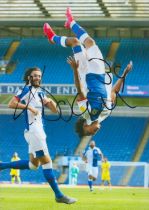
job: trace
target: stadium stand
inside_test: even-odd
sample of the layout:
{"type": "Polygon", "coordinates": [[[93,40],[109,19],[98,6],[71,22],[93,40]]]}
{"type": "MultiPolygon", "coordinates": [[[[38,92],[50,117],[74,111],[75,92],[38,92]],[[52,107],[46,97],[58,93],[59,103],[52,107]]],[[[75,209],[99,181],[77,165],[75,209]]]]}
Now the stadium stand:
{"type": "Polygon", "coordinates": [[[127,1],[129,0],[119,0],[121,1],[113,0],[70,0],[72,1],[64,0],[55,0],[54,2],[51,0],[25,0],[27,1],[19,0],[2,0],[4,1],[0,1],[0,17],[9,19],[12,18],[18,19],[21,18],[34,18],[34,19],[46,17],[54,19],[65,18],[65,11],[66,7],[71,6],[73,12],[76,17],[81,18],[90,18],[90,19],[102,17],[147,17],[149,13],[149,5],[148,0],[142,0],[144,1],[139,0],[135,1],[133,0],[127,1]]]}
{"type": "Polygon", "coordinates": [[[6,18],[6,16],[9,20],[9,18],[13,18],[28,17],[28,18],[32,16],[33,17],[39,18],[40,17],[44,17],[44,15],[40,10],[40,9],[37,5],[34,0],[24,0],[26,1],[20,0],[2,0],[4,1],[0,1],[0,17],[2,18],[6,18]]]}
{"type": "Polygon", "coordinates": [[[9,47],[13,39],[11,38],[0,38],[0,59],[3,58],[7,51],[7,50],[9,47]]]}
{"type": "MultiPolygon", "coordinates": [[[[114,26],[117,26],[111,30],[115,30],[120,34],[119,23],[128,27],[131,35],[127,34],[123,36],[117,34],[116,36],[123,37],[133,37],[131,27],[136,31],[138,26],[143,29],[139,37],[148,37],[148,25],[144,24],[148,21],[149,11],[149,0],[143,0],[70,0],[39,0],[0,0],[1,37],[9,35],[22,37],[27,36],[34,36],[34,33],[37,29],[36,36],[41,36],[43,22],[48,21],[57,26],[65,19],[65,13],[66,7],[70,6],[74,15],[78,20],[83,22],[88,27],[94,27],[94,35],[102,31],[105,37],[109,33],[109,37],[114,37],[116,33],[111,34],[108,30],[114,26]],[[87,24],[89,19],[90,25],[87,24]]],[[[72,54],[71,49],[64,49],[53,45],[49,45],[48,40],[42,37],[36,38],[0,38],[0,58],[4,58],[11,43],[15,40],[21,41],[16,51],[11,58],[12,61],[17,61],[17,65],[15,71],[11,74],[6,74],[0,75],[0,83],[22,83],[22,76],[26,68],[32,66],[39,66],[42,70],[46,66],[45,72],[43,78],[43,83],[48,84],[73,84],[73,76],[69,66],[66,62],[66,57],[72,54]]],[[[109,117],[102,125],[102,129],[94,138],[99,146],[107,157],[111,160],[118,161],[132,161],[133,157],[143,133],[146,127],[147,119],[142,117],[109,117]]],[[[116,40],[120,43],[115,60],[115,62],[122,64],[120,74],[130,60],[133,61],[135,70],[127,78],[126,85],[149,85],[148,75],[149,63],[148,59],[149,39],[133,39],[103,38],[101,39],[97,38],[96,41],[106,59],[111,43],[116,40]]],[[[12,154],[17,151],[22,160],[28,158],[27,151],[27,145],[23,138],[23,116],[14,122],[11,115],[0,115],[0,129],[1,133],[0,142],[0,160],[10,161],[12,154]]],[[[73,155],[79,141],[73,129],[75,118],[73,118],[69,124],[62,121],[52,122],[45,121],[48,145],[53,160],[58,155],[73,155]]],[[[43,182],[45,181],[40,168],[38,172],[32,171],[22,171],[21,174],[22,181],[43,182]]],[[[130,180],[128,184],[142,186],[143,179],[142,168],[135,169],[134,173],[141,174],[142,177],[133,176],[130,180]]],[[[116,170],[111,176],[113,185],[118,184],[118,178],[126,174],[125,168],[121,168],[118,173],[116,170]]],[[[148,153],[149,149],[149,142],[145,148],[140,161],[149,161],[148,153]]],[[[0,180],[7,181],[10,179],[9,171],[2,171],[0,174],[0,180]]],[[[87,183],[87,177],[85,172],[79,174],[79,178],[80,182],[77,184],[87,183]]],[[[55,170],[56,177],[60,177],[60,170],[55,170]]],[[[61,28],[59,32],[63,32],[61,28]]],[[[96,183],[99,183],[99,178],[96,183]]]]}
{"type": "MultiPolygon", "coordinates": [[[[53,45],[49,45],[48,41],[44,38],[40,38],[24,38],[20,40],[20,45],[12,57],[11,60],[17,61],[18,63],[14,72],[10,75],[5,74],[0,76],[0,82],[7,83],[21,83],[23,74],[25,69],[30,66],[39,66],[42,70],[45,64],[46,67],[43,78],[43,83],[60,84],[73,84],[73,76],[69,66],[66,61],[67,56],[72,55],[72,52],[70,48],[66,48],[65,50],[61,47],[53,45]],[[63,66],[63,70],[59,67],[63,66]]],[[[118,48],[115,59],[115,63],[121,63],[121,69],[119,73],[121,75],[122,71],[126,66],[131,59],[134,65],[134,71],[131,72],[131,76],[128,76],[125,82],[126,85],[149,85],[148,74],[149,64],[148,59],[149,39],[121,39],[119,48],[118,48]]],[[[100,39],[95,37],[95,39],[102,52],[105,59],[108,53],[111,44],[114,38],[104,38],[100,39]]],[[[11,38],[6,38],[4,39],[0,39],[0,43],[1,47],[0,52],[0,56],[3,58],[12,40],[11,38]]],[[[113,81],[117,80],[116,76],[113,81]]]]}
{"type": "Polygon", "coordinates": [[[115,60],[116,62],[120,62],[122,65],[120,73],[122,72],[122,71],[130,60],[132,60],[134,65],[134,71],[131,72],[131,76],[130,77],[128,76],[126,81],[126,84],[133,85],[147,85],[149,84],[148,73],[149,65],[148,58],[149,40],[147,39],[122,39],[120,43],[120,46],[117,52],[115,60]]]}
{"type": "MultiPolygon", "coordinates": [[[[111,161],[131,161],[135,152],[146,125],[146,118],[130,117],[111,117],[104,122],[103,121],[102,130],[93,138],[96,142],[97,146],[99,146],[103,152],[109,159],[111,161]]],[[[23,116],[18,119],[14,122],[11,115],[0,115],[0,121],[2,122],[5,120],[7,123],[1,123],[0,128],[1,132],[0,151],[0,160],[9,161],[13,153],[16,151],[18,152],[21,159],[28,159],[27,149],[27,145],[24,139],[23,134],[23,116]],[[16,129],[14,131],[14,124],[16,129]]],[[[74,118],[68,123],[61,121],[51,122],[45,121],[45,125],[47,136],[47,140],[50,153],[53,159],[57,155],[73,155],[76,148],[79,143],[79,140],[74,131],[73,127],[76,119],[74,118]]],[[[40,169],[38,172],[21,171],[23,181],[45,182],[40,169]]],[[[1,171],[0,180],[9,180],[9,171],[1,171]]],[[[83,177],[83,184],[85,181],[85,172],[80,173],[79,177],[80,183],[83,177]]],[[[125,173],[124,168],[122,168],[116,176],[120,175],[119,173],[125,173]]],[[[113,183],[117,183],[116,179],[113,173],[113,183]]],[[[60,175],[60,171],[55,171],[57,177],[60,175]]],[[[55,116],[51,116],[51,120],[53,117],[55,116]]],[[[67,179],[66,183],[69,181],[67,179]]]]}
{"type": "Polygon", "coordinates": [[[102,128],[100,132],[98,132],[94,139],[96,142],[97,146],[99,146],[105,155],[106,156],[108,156],[111,161],[131,161],[141,137],[142,137],[145,128],[147,123],[147,119],[143,118],[133,117],[111,117],[102,123],[102,128]],[[115,151],[120,151],[116,154],[115,151]]]}
{"type": "Polygon", "coordinates": [[[147,143],[143,153],[140,159],[140,161],[144,161],[149,163],[149,140],[148,138],[148,143],[147,143]]]}
{"type": "MultiPolygon", "coordinates": [[[[101,131],[97,133],[95,137],[93,138],[96,142],[96,146],[98,146],[102,151],[105,156],[111,161],[132,161],[134,155],[141,138],[143,134],[147,124],[147,120],[146,118],[130,117],[111,117],[107,119],[107,120],[103,122],[101,131]]],[[[122,185],[122,183],[123,179],[121,180],[120,181],[119,177],[126,179],[125,178],[130,167],[126,168],[121,166],[112,166],[111,171],[111,175],[112,185],[118,185],[116,184],[122,185]]],[[[143,170],[144,170],[142,166],[135,168],[134,166],[133,176],[131,176],[126,185],[131,186],[142,186],[143,184],[144,177],[143,176],[143,170]]],[[[87,183],[87,177],[85,177],[85,172],[81,171],[78,178],[79,182],[79,184],[83,183],[87,183]]],[[[148,161],[147,150],[148,152],[148,144],[143,154],[141,161],[148,161]]],[[[97,182],[96,180],[95,184],[99,184],[100,183],[100,179],[98,176],[97,182]]],[[[99,169],[99,175],[101,172],[99,167],[99,169]]]]}
{"type": "MultiPolygon", "coordinates": [[[[49,45],[48,41],[44,38],[24,38],[23,40],[22,38],[20,45],[13,56],[12,55],[12,60],[18,61],[18,64],[13,74],[11,75],[4,75],[0,77],[0,82],[11,83],[21,83],[22,81],[22,75],[24,74],[24,70],[30,66],[37,66],[43,69],[44,65],[47,67],[43,76],[43,83],[68,84],[73,84],[73,76],[69,66],[66,61],[66,58],[70,55],[72,55],[72,50],[69,48],[64,49],[60,47],[53,45],[49,45]],[[59,67],[63,66],[63,70],[59,67]],[[66,76],[64,78],[64,75],[68,75],[66,76]]],[[[112,41],[112,39],[108,39],[104,38],[106,39],[97,39],[97,43],[98,43],[102,51],[104,56],[106,57],[109,48],[112,41]]]]}

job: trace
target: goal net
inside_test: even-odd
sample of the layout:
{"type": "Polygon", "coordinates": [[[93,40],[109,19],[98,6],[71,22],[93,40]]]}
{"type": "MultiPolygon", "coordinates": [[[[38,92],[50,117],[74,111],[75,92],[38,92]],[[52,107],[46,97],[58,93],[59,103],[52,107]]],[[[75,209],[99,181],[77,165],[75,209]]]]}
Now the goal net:
{"type": "MultiPolygon", "coordinates": [[[[149,187],[149,164],[145,162],[120,162],[110,161],[111,169],[110,167],[111,182],[113,186],[128,186],[149,187]]],[[[86,185],[88,182],[88,180],[86,168],[86,164],[81,160],[77,160],[79,161],[75,161],[80,170],[79,172],[78,179],[78,185],[86,185]]],[[[100,185],[101,183],[101,162],[99,162],[99,174],[97,180],[93,183],[96,185],[100,185]]],[[[70,161],[69,166],[69,184],[73,184],[71,182],[71,174],[70,170],[74,162],[74,161],[70,161]]]]}

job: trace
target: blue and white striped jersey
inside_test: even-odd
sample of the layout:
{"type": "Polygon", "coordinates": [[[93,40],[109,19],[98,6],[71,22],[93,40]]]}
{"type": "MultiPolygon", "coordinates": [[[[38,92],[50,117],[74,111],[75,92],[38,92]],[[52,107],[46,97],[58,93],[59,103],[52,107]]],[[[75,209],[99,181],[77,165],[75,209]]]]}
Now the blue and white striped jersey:
{"type": "Polygon", "coordinates": [[[19,90],[15,96],[18,100],[19,101],[32,107],[38,110],[39,112],[39,114],[35,116],[32,112],[27,109],[24,111],[25,115],[25,127],[28,131],[29,130],[36,127],[36,129],[39,128],[43,128],[42,111],[43,107],[42,103],[42,99],[47,99],[44,92],[43,91],[39,86],[39,88],[35,88],[32,86],[26,86],[21,90],[19,90]]]}
{"type": "Polygon", "coordinates": [[[101,153],[102,154],[101,150],[97,147],[94,147],[93,149],[89,147],[89,149],[87,149],[85,153],[84,152],[83,156],[86,157],[87,161],[88,164],[94,167],[97,167],[98,165],[98,161],[100,157],[101,153]]]}

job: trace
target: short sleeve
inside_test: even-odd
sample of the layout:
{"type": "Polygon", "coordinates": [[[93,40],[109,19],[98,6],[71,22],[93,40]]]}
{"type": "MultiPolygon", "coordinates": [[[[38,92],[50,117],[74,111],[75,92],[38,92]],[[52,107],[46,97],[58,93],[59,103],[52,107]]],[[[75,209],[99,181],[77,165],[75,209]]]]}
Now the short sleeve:
{"type": "Polygon", "coordinates": [[[15,96],[18,100],[19,101],[25,100],[28,96],[30,91],[29,87],[28,86],[24,87],[24,88],[19,90],[15,96]]]}
{"type": "Polygon", "coordinates": [[[48,98],[45,93],[46,92],[41,91],[39,92],[38,93],[38,97],[39,95],[40,99],[45,101],[44,105],[48,102],[48,98]]]}
{"type": "Polygon", "coordinates": [[[81,112],[85,112],[85,111],[87,108],[87,101],[89,101],[85,98],[86,99],[78,100],[77,103],[79,108],[81,112]]]}
{"type": "Polygon", "coordinates": [[[100,149],[98,148],[97,147],[98,153],[99,154],[101,155],[102,153],[100,149]]]}
{"type": "Polygon", "coordinates": [[[89,126],[92,122],[92,120],[91,120],[89,112],[91,111],[91,108],[89,104],[88,105],[88,101],[85,97],[85,99],[77,101],[78,106],[80,111],[81,111],[83,118],[86,119],[86,122],[89,126]]]}

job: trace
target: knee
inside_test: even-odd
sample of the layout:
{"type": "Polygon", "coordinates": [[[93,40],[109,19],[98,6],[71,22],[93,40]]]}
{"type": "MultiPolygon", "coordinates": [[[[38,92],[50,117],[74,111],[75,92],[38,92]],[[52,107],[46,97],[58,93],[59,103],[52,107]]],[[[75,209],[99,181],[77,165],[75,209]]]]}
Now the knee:
{"type": "Polygon", "coordinates": [[[86,40],[84,42],[86,48],[89,48],[93,46],[94,44],[95,46],[95,41],[90,37],[86,38],[86,40]]]}
{"type": "Polygon", "coordinates": [[[29,168],[32,170],[37,170],[39,167],[39,163],[35,163],[29,162],[29,168]]]}
{"type": "Polygon", "coordinates": [[[52,167],[52,161],[48,162],[42,163],[42,168],[45,169],[51,169],[52,167]]]}
{"type": "Polygon", "coordinates": [[[95,177],[92,178],[94,182],[96,179],[95,177]]]}
{"type": "Polygon", "coordinates": [[[80,45],[80,41],[76,38],[74,37],[72,40],[72,47],[79,45],[80,45]]]}

